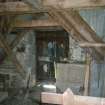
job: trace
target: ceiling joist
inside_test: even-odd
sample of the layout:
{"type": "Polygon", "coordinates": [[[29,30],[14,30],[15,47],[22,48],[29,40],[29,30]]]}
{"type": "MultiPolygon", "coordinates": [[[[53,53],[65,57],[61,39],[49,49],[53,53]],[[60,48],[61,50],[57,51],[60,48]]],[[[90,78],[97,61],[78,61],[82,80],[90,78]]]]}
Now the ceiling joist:
{"type": "Polygon", "coordinates": [[[56,27],[60,27],[60,25],[56,22],[53,20],[31,20],[25,21],[19,20],[15,22],[14,27],[17,28],[29,28],[34,29],[43,28],[56,27]]]}
{"type": "Polygon", "coordinates": [[[42,10],[38,9],[32,9],[32,7],[27,4],[23,2],[7,2],[3,3],[0,3],[0,15],[4,15],[7,14],[5,15],[10,14],[20,14],[33,13],[43,12],[45,10],[41,9],[42,10]]]}
{"type": "Polygon", "coordinates": [[[50,7],[54,7],[54,8],[59,10],[60,9],[67,9],[76,8],[74,9],[78,8],[82,9],[81,8],[83,9],[86,8],[90,9],[88,8],[91,8],[95,7],[93,8],[98,7],[105,7],[105,0],[43,0],[43,5],[46,6],[50,7]]]}
{"type": "Polygon", "coordinates": [[[99,7],[103,7],[101,8],[105,7],[105,0],[43,0],[41,4],[43,4],[38,8],[34,8],[29,5],[27,4],[29,3],[25,3],[21,1],[19,2],[14,1],[16,2],[8,2],[0,3],[0,15],[11,14],[16,14],[35,13],[44,12],[48,12],[46,11],[50,8],[47,7],[53,7],[57,10],[55,11],[62,11],[62,9],[80,9],[78,8],[87,9],[99,7]]]}
{"type": "Polygon", "coordinates": [[[84,48],[89,47],[89,48],[92,47],[105,47],[105,44],[103,43],[93,43],[85,42],[83,43],[79,43],[80,48],[81,47],[86,47],[84,48]]]}

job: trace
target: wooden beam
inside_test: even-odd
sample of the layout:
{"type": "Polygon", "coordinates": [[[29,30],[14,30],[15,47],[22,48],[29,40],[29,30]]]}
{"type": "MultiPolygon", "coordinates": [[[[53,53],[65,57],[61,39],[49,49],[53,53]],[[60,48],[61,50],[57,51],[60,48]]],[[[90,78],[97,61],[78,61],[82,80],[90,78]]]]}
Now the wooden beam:
{"type": "Polygon", "coordinates": [[[105,44],[103,43],[93,43],[86,42],[82,43],[79,43],[79,46],[82,47],[105,47],[105,44]]]}
{"type": "Polygon", "coordinates": [[[7,2],[3,3],[0,3],[0,13],[7,12],[26,12],[30,11],[31,13],[32,9],[33,8],[31,8],[26,4],[23,2],[7,2]]]}
{"type": "Polygon", "coordinates": [[[77,41],[81,41],[79,42],[83,41],[81,42],[86,41],[88,40],[84,39],[85,38],[81,36],[74,28],[67,20],[66,22],[65,16],[61,14],[62,13],[55,11],[52,7],[49,11],[49,15],[51,16],[52,20],[53,20],[59,23],[60,25],[60,27],[61,25],[63,29],[64,28],[69,34],[70,35],[77,41]]]}
{"type": "Polygon", "coordinates": [[[89,42],[93,42],[104,43],[104,40],[103,42],[101,38],[100,40],[100,36],[99,38],[95,31],[90,27],[92,26],[89,26],[87,22],[81,17],[77,11],[66,11],[62,14],[66,16],[66,17],[75,28],[83,37],[84,35],[84,39],[85,37],[89,42]]]}
{"type": "MultiPolygon", "coordinates": [[[[0,46],[1,48],[4,48],[5,52],[7,53],[7,56],[9,56],[10,55],[11,56],[12,55],[13,57],[12,58],[13,63],[16,63],[17,62],[17,64],[14,65],[19,65],[19,67],[17,67],[18,72],[20,72],[20,70],[19,67],[22,69],[24,68],[21,66],[16,57],[16,55],[13,54],[13,55],[12,55],[12,51],[10,51],[10,50],[13,50],[19,44],[20,40],[25,36],[26,33],[27,33],[27,31],[22,32],[21,34],[17,35],[17,37],[15,38],[15,40],[10,44],[10,47],[8,46],[6,47],[6,44],[9,45],[8,42],[6,42],[5,43],[2,40],[0,40],[0,46]],[[14,58],[16,62],[14,62],[14,58]],[[9,47],[7,50],[7,47],[9,47]],[[11,53],[9,54],[9,53],[11,53]],[[8,50],[9,49],[9,50],[8,50]],[[19,69],[19,70],[18,70],[19,69]]],[[[5,73],[5,74],[17,74],[17,73],[15,73],[16,71],[14,71],[13,73],[10,71],[10,73],[8,73],[9,71],[8,72],[6,72],[5,71],[3,72],[3,71],[0,71],[1,74],[5,73]]],[[[24,71],[22,72],[22,77],[24,74],[23,73],[24,71]]],[[[4,39],[3,39],[4,40],[4,39]]]]}
{"type": "Polygon", "coordinates": [[[11,14],[20,14],[31,13],[35,13],[42,12],[45,10],[43,9],[39,10],[41,9],[34,9],[30,6],[27,4],[23,2],[17,2],[19,1],[15,2],[10,2],[0,3],[0,15],[11,14]]]}
{"type": "Polygon", "coordinates": [[[69,89],[65,92],[64,93],[64,94],[50,93],[42,93],[41,96],[42,103],[56,104],[63,105],[104,105],[105,103],[105,98],[98,98],[94,97],[84,96],[74,95],[70,89],[69,89]]]}
{"type": "Polygon", "coordinates": [[[60,25],[56,22],[52,20],[33,20],[29,21],[16,21],[14,25],[15,28],[34,28],[32,29],[42,28],[55,27],[60,27],[60,25]]]}
{"type": "Polygon", "coordinates": [[[62,9],[69,9],[76,8],[80,8],[85,9],[83,8],[88,8],[95,7],[93,8],[100,7],[105,7],[105,0],[52,0],[54,1],[48,0],[43,0],[42,3],[42,7],[37,8],[33,8],[30,4],[29,6],[28,3],[21,2],[17,1],[11,2],[0,3],[0,15],[15,14],[19,14],[32,13],[47,12],[49,9],[49,7],[53,7],[57,10],[55,11],[62,11],[62,9]]]}
{"type": "Polygon", "coordinates": [[[7,41],[0,35],[0,44],[8,56],[11,56],[11,59],[12,61],[15,65],[17,69],[17,70],[24,79],[25,76],[25,72],[23,68],[19,62],[16,57],[16,54],[13,54],[13,52],[11,48],[8,43],[9,42],[5,42],[7,41]]]}
{"type": "Polygon", "coordinates": [[[86,8],[100,7],[105,7],[105,0],[52,0],[54,1],[50,0],[43,0],[43,5],[49,7],[54,7],[56,9],[64,9],[77,8],[83,8],[81,9],[86,8]]]}
{"type": "Polygon", "coordinates": [[[47,103],[58,104],[62,105],[63,101],[62,99],[62,95],[61,94],[51,93],[47,93],[43,92],[41,95],[41,102],[43,103],[47,103]]]}
{"type": "Polygon", "coordinates": [[[10,45],[11,49],[14,49],[19,43],[24,36],[27,35],[28,31],[26,30],[24,30],[24,31],[20,33],[21,32],[19,32],[14,40],[10,45]]]}
{"type": "Polygon", "coordinates": [[[87,51],[86,53],[86,66],[85,64],[86,67],[85,72],[85,76],[84,89],[84,96],[88,96],[89,94],[89,87],[90,75],[90,71],[91,57],[90,55],[87,51]]]}

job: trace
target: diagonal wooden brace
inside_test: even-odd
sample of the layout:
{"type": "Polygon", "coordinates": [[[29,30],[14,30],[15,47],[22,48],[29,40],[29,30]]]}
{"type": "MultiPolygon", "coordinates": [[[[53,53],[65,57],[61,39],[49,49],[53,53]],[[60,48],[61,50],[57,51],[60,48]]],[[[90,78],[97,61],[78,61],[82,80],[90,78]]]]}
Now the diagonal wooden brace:
{"type": "Polygon", "coordinates": [[[15,48],[19,43],[22,38],[24,37],[27,32],[28,31],[25,31],[19,34],[17,34],[17,36],[14,41],[10,44],[11,49],[15,48]]]}
{"type": "MultiPolygon", "coordinates": [[[[25,35],[25,33],[28,31],[26,31],[22,33],[17,36],[14,41],[10,43],[10,47],[12,50],[18,45],[20,41],[25,35]]],[[[1,44],[0,47],[2,47],[1,44]]],[[[6,43],[8,43],[7,41],[6,43]]]]}
{"type": "Polygon", "coordinates": [[[1,47],[5,50],[6,53],[9,57],[11,54],[11,59],[14,64],[15,64],[18,71],[24,79],[25,76],[25,72],[23,68],[19,62],[16,57],[16,54],[13,54],[12,50],[8,43],[3,37],[3,36],[0,35],[0,43],[1,47]]]}

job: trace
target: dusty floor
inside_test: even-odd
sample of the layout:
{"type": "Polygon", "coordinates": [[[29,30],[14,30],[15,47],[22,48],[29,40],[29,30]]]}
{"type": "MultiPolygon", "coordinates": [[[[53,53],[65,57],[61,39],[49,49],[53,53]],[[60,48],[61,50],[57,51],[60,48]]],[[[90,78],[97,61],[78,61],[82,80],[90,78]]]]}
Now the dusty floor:
{"type": "Polygon", "coordinates": [[[9,97],[4,100],[4,101],[0,103],[0,105],[40,105],[40,96],[42,89],[41,88],[37,88],[35,87],[31,89],[27,91],[28,90],[18,90],[17,92],[17,90],[13,93],[9,93],[9,97]]]}

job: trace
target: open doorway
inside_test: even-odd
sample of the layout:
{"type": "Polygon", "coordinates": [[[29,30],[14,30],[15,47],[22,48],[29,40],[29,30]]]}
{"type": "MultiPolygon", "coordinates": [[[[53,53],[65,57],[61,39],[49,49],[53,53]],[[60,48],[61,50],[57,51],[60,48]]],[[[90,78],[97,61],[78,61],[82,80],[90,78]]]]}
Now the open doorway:
{"type": "Polygon", "coordinates": [[[36,40],[38,41],[36,43],[37,47],[37,81],[56,81],[55,75],[57,74],[55,74],[56,64],[58,62],[66,62],[67,58],[68,58],[69,48],[69,39],[68,34],[64,31],[41,31],[37,32],[36,40]]]}

